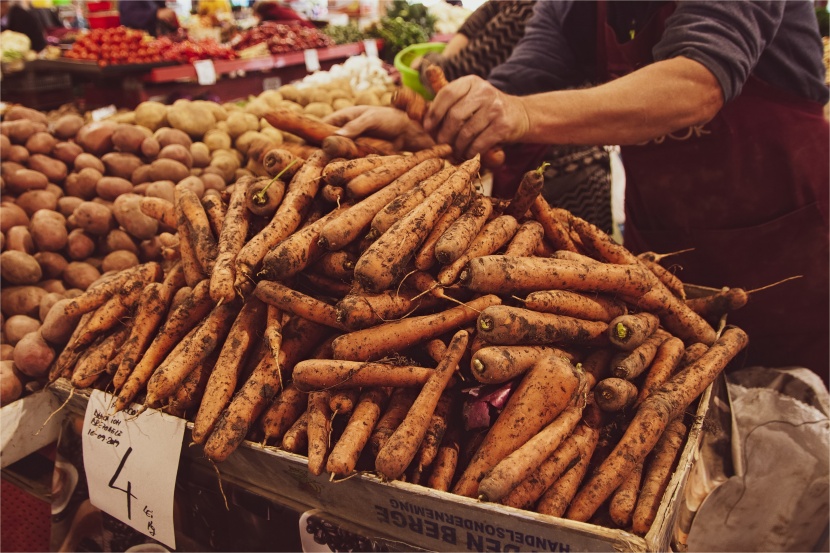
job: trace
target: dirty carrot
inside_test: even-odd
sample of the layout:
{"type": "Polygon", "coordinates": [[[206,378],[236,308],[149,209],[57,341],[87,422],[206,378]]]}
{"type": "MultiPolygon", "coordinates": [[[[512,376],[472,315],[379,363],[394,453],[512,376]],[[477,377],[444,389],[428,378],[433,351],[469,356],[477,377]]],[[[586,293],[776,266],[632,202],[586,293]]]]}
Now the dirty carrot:
{"type": "Polygon", "coordinates": [[[623,528],[628,528],[631,523],[633,514],[637,501],[642,475],[643,467],[642,463],[638,463],[610,498],[608,506],[609,515],[614,523],[623,528]]]}
{"type": "Polygon", "coordinates": [[[541,290],[529,293],[524,299],[524,306],[531,310],[568,316],[581,319],[608,322],[621,315],[627,313],[627,308],[624,302],[610,296],[595,294],[574,292],[569,290],[541,290]]]}
{"type": "Polygon", "coordinates": [[[446,354],[430,378],[424,385],[404,418],[375,457],[375,468],[385,479],[394,480],[401,476],[414,458],[427,431],[431,419],[441,396],[457,368],[468,344],[469,334],[463,330],[456,332],[448,346],[446,354]]]}
{"type": "Polygon", "coordinates": [[[209,377],[217,359],[217,352],[215,351],[201,361],[192,372],[188,375],[170,398],[164,410],[169,413],[180,418],[190,418],[192,409],[197,408],[203,396],[207,383],[209,377]]]}
{"type": "Polygon", "coordinates": [[[246,207],[246,199],[247,189],[253,181],[253,177],[242,177],[235,182],[229,201],[224,224],[217,245],[217,254],[213,272],[210,277],[210,296],[216,302],[223,301],[228,302],[233,300],[236,295],[234,288],[234,284],[236,276],[235,263],[236,256],[246,242],[251,218],[251,214],[246,207]]]}
{"type": "Polygon", "coordinates": [[[293,382],[302,391],[308,391],[324,389],[349,389],[367,386],[409,387],[421,387],[434,373],[433,369],[410,365],[395,365],[388,363],[332,360],[328,359],[310,359],[298,362],[294,367],[293,382]]]}
{"type": "Polygon", "coordinates": [[[608,323],[608,337],[611,343],[623,350],[630,351],[634,349],[641,344],[651,335],[655,332],[658,327],[660,322],[657,316],[649,312],[641,312],[637,313],[629,313],[616,317],[608,323]]]}
{"type": "Polygon", "coordinates": [[[246,193],[246,209],[256,216],[265,217],[272,217],[278,208],[284,197],[286,186],[285,182],[280,177],[284,175],[279,174],[271,179],[259,178],[248,186],[246,193]]]}
{"type": "Polygon", "coordinates": [[[605,335],[608,325],[600,321],[588,321],[566,316],[547,313],[542,313],[518,307],[499,305],[486,308],[479,316],[476,328],[483,338],[492,344],[503,345],[530,344],[586,344],[601,345],[607,342],[605,335]]]}
{"type": "Polygon", "coordinates": [[[134,281],[124,290],[122,294],[114,295],[109,300],[96,310],[84,327],[82,332],[73,343],[73,349],[80,349],[90,345],[99,336],[118,326],[130,313],[141,296],[145,283],[141,281],[134,281]]]}
{"type": "Polygon", "coordinates": [[[262,164],[269,176],[274,177],[281,173],[285,180],[290,180],[303,164],[305,160],[297,156],[288,150],[281,148],[275,148],[265,153],[262,160],[262,164]]]}
{"type": "MultiPolygon", "coordinates": [[[[648,371],[641,385],[636,404],[640,404],[655,390],[668,380],[679,366],[684,355],[685,351],[683,342],[679,338],[673,337],[669,337],[659,346],[648,369],[648,371]]],[[[704,344],[699,345],[706,349],[704,344]]]]}
{"type": "Polygon", "coordinates": [[[336,338],[332,345],[335,359],[367,361],[379,359],[389,354],[401,351],[416,344],[430,340],[462,327],[476,319],[479,312],[489,306],[500,303],[500,297],[493,295],[484,295],[464,304],[436,313],[411,317],[344,334],[336,338]]]}
{"type": "Polygon", "coordinates": [[[611,377],[600,380],[596,384],[593,392],[597,406],[604,411],[611,412],[622,411],[632,406],[636,401],[639,391],[637,387],[631,382],[627,380],[615,377],[611,377]]]}
{"type": "Polygon", "coordinates": [[[308,471],[314,476],[320,475],[324,469],[329,448],[331,429],[331,413],[329,407],[330,392],[322,390],[310,392],[308,398],[308,411],[307,434],[308,442],[307,461],[308,471]]]}
{"type": "Polygon", "coordinates": [[[449,165],[402,194],[390,202],[380,211],[374,217],[371,224],[370,236],[376,238],[385,232],[399,219],[413,209],[423,201],[453,174],[455,167],[449,165]]]}
{"type": "Polygon", "coordinates": [[[705,389],[727,365],[748,344],[748,337],[744,331],[736,327],[727,327],[715,343],[695,362],[676,374],[641,404],[624,434],[610,454],[593,473],[568,507],[567,518],[586,522],[622,482],[636,464],[642,462],[655,445],[670,421],[679,416],[705,389]]]}
{"type": "Polygon", "coordinates": [[[681,280],[673,273],[661,265],[646,258],[640,257],[640,262],[644,264],[648,269],[652,271],[669,290],[681,299],[686,299],[685,289],[681,280]]]}
{"type": "Polygon", "coordinates": [[[461,256],[484,227],[493,212],[493,205],[488,196],[476,194],[466,210],[442,235],[435,244],[435,257],[439,263],[445,265],[453,262],[461,256]]]}
{"type": "Polygon", "coordinates": [[[532,367],[543,355],[558,355],[568,358],[572,363],[576,360],[573,356],[562,350],[548,346],[518,345],[487,345],[474,352],[471,358],[470,368],[475,379],[481,383],[490,384],[502,383],[521,375],[532,367]]]}
{"type": "Polygon", "coordinates": [[[381,416],[374,428],[370,437],[369,443],[372,454],[376,456],[379,450],[382,448],[406,415],[418,394],[418,390],[413,388],[394,388],[381,416]]]}
{"type": "Polygon", "coordinates": [[[304,453],[307,449],[308,443],[308,437],[307,433],[308,425],[308,412],[307,408],[294,422],[285,433],[282,438],[281,445],[282,449],[289,452],[300,454],[304,453]]]}
{"type": "MultiPolygon", "coordinates": [[[[194,251],[200,265],[208,276],[212,272],[218,251],[216,239],[212,232],[206,212],[198,196],[190,188],[176,187],[176,203],[180,205],[181,212],[187,222],[189,234],[194,251]]],[[[180,227],[182,221],[177,220],[180,227]]]]}
{"type": "Polygon", "coordinates": [[[460,448],[460,439],[461,429],[455,418],[448,418],[448,427],[445,432],[433,463],[432,470],[426,482],[426,486],[430,488],[442,491],[449,491],[458,465],[460,448]]]}
{"type": "Polygon", "coordinates": [[[630,352],[622,352],[612,360],[611,372],[615,377],[627,379],[634,379],[645,371],[652,362],[657,351],[661,344],[670,337],[670,334],[658,328],[652,335],[636,348],[630,352]]]}
{"type": "Polygon", "coordinates": [[[359,175],[369,170],[397,160],[403,157],[402,155],[393,155],[389,156],[374,156],[364,157],[348,160],[338,160],[334,159],[326,165],[322,173],[322,177],[325,183],[335,186],[341,187],[349,181],[359,175]]]}
{"type": "Polygon", "coordinates": [[[358,400],[360,392],[360,389],[348,389],[344,390],[333,390],[330,397],[329,406],[333,416],[338,416],[340,415],[347,416],[351,415],[358,400]]]}
{"type": "Polygon", "coordinates": [[[534,219],[542,225],[545,237],[552,245],[555,250],[564,250],[577,252],[579,250],[570,235],[568,228],[552,214],[550,205],[547,202],[541,195],[537,195],[531,204],[530,209],[534,219]]]}
{"type": "Polygon", "coordinates": [[[57,317],[72,317],[93,311],[108,301],[114,295],[119,293],[132,282],[139,280],[146,283],[161,281],[163,276],[162,266],[157,262],[149,262],[132,268],[123,270],[113,275],[102,277],[79,295],[72,298],[64,305],[62,310],[50,310],[50,315],[57,317]]]}
{"type": "Polygon", "coordinates": [[[435,246],[437,242],[443,234],[465,210],[473,195],[473,191],[471,187],[469,193],[457,196],[453,202],[436,221],[431,231],[424,240],[415,255],[414,262],[417,269],[423,271],[429,270],[437,261],[434,254],[435,246]]]}
{"type": "Polygon", "coordinates": [[[146,215],[160,222],[170,228],[176,228],[177,225],[174,204],[166,199],[148,196],[140,198],[140,210],[146,215]]]}
{"type": "Polygon", "coordinates": [[[99,341],[85,351],[75,364],[70,381],[75,388],[85,388],[91,386],[100,375],[105,372],[109,361],[117,352],[130,333],[130,328],[126,326],[120,326],[111,331],[108,335],[102,336],[99,341]]]}
{"type": "Polygon", "coordinates": [[[735,288],[725,287],[715,293],[696,298],[687,298],[685,301],[686,305],[694,311],[707,319],[717,319],[728,313],[741,308],[747,304],[749,297],[747,292],[741,288],[735,288]]]}
{"type": "Polygon", "coordinates": [[[451,146],[444,144],[440,144],[417,152],[409,156],[404,156],[400,159],[363,172],[346,183],[345,188],[349,196],[356,198],[363,198],[379,190],[422,162],[428,159],[440,159],[449,156],[452,152],[451,146]]]}
{"type": "Polygon", "coordinates": [[[221,235],[221,231],[224,225],[224,220],[227,210],[227,206],[222,200],[221,193],[212,189],[208,189],[201,198],[201,202],[205,210],[210,226],[212,234],[217,239],[221,235]]]}
{"type": "Polygon", "coordinates": [[[340,437],[332,448],[327,461],[326,470],[333,475],[340,477],[350,475],[355,469],[357,462],[367,443],[380,417],[389,395],[388,390],[384,388],[367,388],[362,391],[355,407],[340,437]]]}
{"type": "Polygon", "coordinates": [[[427,110],[427,102],[423,96],[411,89],[406,87],[398,87],[393,93],[390,101],[392,106],[406,113],[411,120],[421,123],[427,110]]]}
{"type": "Polygon", "coordinates": [[[538,221],[532,220],[527,220],[521,224],[513,237],[507,245],[504,251],[504,256],[532,256],[542,243],[544,238],[544,229],[538,221]]]}
{"type": "Polygon", "coordinates": [[[587,472],[591,458],[596,448],[599,437],[599,429],[591,428],[588,438],[581,444],[580,457],[576,464],[559,477],[541,496],[535,510],[540,513],[558,517],[562,517],[577,491],[587,472]]]}
{"type": "Polygon", "coordinates": [[[505,209],[504,214],[510,215],[518,219],[522,219],[527,213],[537,196],[540,196],[544,183],[544,172],[549,164],[545,162],[540,167],[526,172],[522,177],[516,191],[505,209]]]}
{"type": "Polygon", "coordinates": [[[518,221],[510,215],[500,215],[489,221],[475,237],[463,254],[456,259],[451,264],[444,266],[438,274],[437,279],[443,286],[449,286],[457,280],[459,274],[469,261],[469,260],[479,256],[492,254],[499,250],[512,239],[519,227],[518,221]]]}
{"type": "Polygon", "coordinates": [[[453,406],[454,396],[451,391],[447,389],[441,395],[439,399],[415,458],[416,471],[419,476],[418,481],[425,470],[431,466],[437,455],[439,447],[447,428],[448,420],[453,406]]]}
{"type": "Polygon", "coordinates": [[[333,306],[315,298],[292,289],[278,282],[262,280],[256,286],[253,295],[267,304],[275,306],[282,310],[315,322],[337,329],[346,329],[337,320],[337,313],[333,306]]]}
{"type": "Polygon", "coordinates": [[[332,135],[324,138],[321,142],[321,149],[332,159],[342,158],[349,159],[360,157],[360,150],[355,142],[348,137],[337,135],[332,135]]]}

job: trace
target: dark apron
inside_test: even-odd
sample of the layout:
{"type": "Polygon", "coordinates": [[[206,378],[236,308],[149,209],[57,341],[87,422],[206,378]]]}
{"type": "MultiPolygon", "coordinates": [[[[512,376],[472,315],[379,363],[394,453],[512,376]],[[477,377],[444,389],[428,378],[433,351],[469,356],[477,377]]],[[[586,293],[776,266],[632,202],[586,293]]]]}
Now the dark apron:
{"type": "MultiPolygon", "coordinates": [[[[626,176],[624,244],[633,252],[652,251],[663,253],[694,247],[694,251],[671,258],[684,282],[715,287],[730,286],[752,290],[795,275],[802,277],[750,295],[750,304],[728,316],[728,321],[746,330],[750,338],[746,363],[774,367],[805,366],[828,380],[830,341],[828,285],[828,233],[828,189],[830,185],[830,132],[820,104],[809,101],[750,77],[739,96],[724,106],[713,120],[699,127],[678,131],[642,145],[622,147],[622,158],[626,176]]],[[[626,74],[653,61],[651,51],[663,32],[665,19],[674,11],[673,3],[666,4],[632,40],[619,45],[613,30],[606,23],[604,2],[599,2],[598,63],[607,80],[626,74]]]]}

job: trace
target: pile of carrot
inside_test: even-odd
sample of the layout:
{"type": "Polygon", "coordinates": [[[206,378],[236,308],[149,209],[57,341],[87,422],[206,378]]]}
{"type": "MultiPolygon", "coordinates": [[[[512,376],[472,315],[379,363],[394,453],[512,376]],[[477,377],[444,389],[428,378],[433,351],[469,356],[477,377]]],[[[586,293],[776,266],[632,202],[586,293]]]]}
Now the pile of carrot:
{"type": "Polygon", "coordinates": [[[270,177],[242,177],[208,204],[184,190],[156,211],[173,228],[163,260],[107,275],[81,295],[55,306],[49,320],[78,320],[49,376],[68,379],[78,388],[95,387],[113,393],[115,411],[136,403],[193,420],[192,440],[219,464],[245,440],[307,456],[309,472],[341,479],[359,471],[551,515],[618,527],[640,534],[648,532],[693,418],[692,403],[748,342],[743,330],[717,324],[727,309],[685,299],[683,284],[650,257],[636,256],[588,222],[547,203],[540,194],[542,170],[527,172],[514,198],[488,198],[478,189],[479,158],[453,163],[444,144],[414,153],[370,154],[341,140],[325,142],[332,129],[318,127],[317,144],[299,156],[275,148],[263,156],[270,177]],[[512,392],[488,428],[466,429],[463,414],[471,389],[492,390],[510,383],[512,392]]]}

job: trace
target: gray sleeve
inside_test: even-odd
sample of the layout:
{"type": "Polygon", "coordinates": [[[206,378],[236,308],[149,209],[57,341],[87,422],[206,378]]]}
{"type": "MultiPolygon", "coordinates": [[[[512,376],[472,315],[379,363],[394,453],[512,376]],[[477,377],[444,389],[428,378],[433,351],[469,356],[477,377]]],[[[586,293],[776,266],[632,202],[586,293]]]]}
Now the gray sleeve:
{"type": "Polygon", "coordinates": [[[673,14],[667,19],[665,32],[653,52],[655,60],[663,60],[681,56],[700,62],[714,74],[721,86],[726,102],[736,97],[768,45],[773,41],[782,21],[786,0],[770,1],[732,0],[727,1],[681,0],[673,14]]]}

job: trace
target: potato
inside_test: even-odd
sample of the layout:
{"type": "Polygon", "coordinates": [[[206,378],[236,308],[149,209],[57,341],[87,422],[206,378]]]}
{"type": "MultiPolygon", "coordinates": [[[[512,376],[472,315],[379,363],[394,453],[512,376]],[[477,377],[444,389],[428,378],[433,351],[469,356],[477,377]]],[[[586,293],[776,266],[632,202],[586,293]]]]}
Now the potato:
{"type": "Polygon", "coordinates": [[[5,119],[0,125],[0,133],[8,136],[11,142],[20,145],[24,144],[33,133],[47,130],[46,124],[27,120],[11,120],[5,119]]]}
{"type": "Polygon", "coordinates": [[[3,286],[0,290],[0,309],[4,315],[8,317],[19,314],[37,317],[40,301],[48,292],[36,286],[3,286]]]}
{"type": "Polygon", "coordinates": [[[23,392],[23,383],[18,373],[14,368],[14,362],[11,360],[0,361],[0,405],[6,405],[12,403],[21,397],[23,392]]]}
{"type": "Polygon", "coordinates": [[[67,195],[90,200],[96,196],[96,189],[98,181],[105,175],[96,168],[90,167],[86,167],[77,172],[69,174],[64,185],[65,189],[67,195]]]}
{"type": "Polygon", "coordinates": [[[199,178],[203,183],[206,190],[216,190],[221,192],[227,187],[227,183],[222,175],[214,173],[207,173],[203,172],[199,178]]]}
{"type": "Polygon", "coordinates": [[[80,128],[74,140],[83,147],[86,152],[99,156],[105,154],[113,149],[112,135],[117,127],[116,123],[105,120],[103,121],[91,122],[80,128]]]}
{"type": "Polygon", "coordinates": [[[368,91],[364,91],[356,95],[354,101],[355,105],[370,105],[377,106],[381,105],[380,99],[376,93],[368,91]]]}
{"type": "Polygon", "coordinates": [[[57,345],[62,345],[66,343],[75,329],[82,315],[66,316],[65,311],[65,307],[72,299],[67,297],[59,300],[53,304],[43,319],[43,322],[40,328],[40,333],[47,342],[57,345]]]}
{"type": "Polygon", "coordinates": [[[316,102],[312,102],[305,106],[305,114],[317,117],[322,118],[334,112],[332,106],[328,103],[316,102]]]}
{"type": "Polygon", "coordinates": [[[14,144],[9,147],[4,153],[3,159],[5,160],[12,161],[17,163],[24,164],[28,162],[30,155],[29,151],[22,145],[14,144]]]}
{"type": "Polygon", "coordinates": [[[236,170],[240,168],[240,164],[238,159],[236,156],[229,154],[223,154],[214,157],[211,161],[209,168],[214,168],[219,170],[226,183],[229,183],[233,180],[236,170]]]}
{"type": "Polygon", "coordinates": [[[96,192],[99,197],[109,201],[113,201],[122,194],[133,192],[133,184],[127,179],[115,176],[105,176],[100,179],[96,186],[96,192]]]}
{"type": "Polygon", "coordinates": [[[65,195],[64,190],[60,186],[53,183],[48,183],[45,191],[52,193],[57,200],[65,195]]]}
{"type": "Polygon", "coordinates": [[[75,160],[83,151],[79,145],[73,142],[58,142],[53,149],[51,153],[52,156],[68,165],[74,166],[75,160]]]}
{"type": "Polygon", "coordinates": [[[56,252],[61,250],[68,244],[68,233],[66,225],[66,218],[58,212],[50,209],[40,209],[32,215],[29,226],[29,231],[36,247],[38,251],[47,251],[56,252]]]}
{"type": "Polygon", "coordinates": [[[167,114],[168,106],[162,103],[154,101],[146,101],[138,104],[134,111],[136,124],[147,128],[152,131],[156,130],[167,125],[167,114]]]}
{"type": "Polygon", "coordinates": [[[162,148],[157,157],[157,159],[171,159],[179,162],[189,169],[193,167],[193,157],[189,148],[179,144],[170,144],[162,148]]]}
{"type": "Polygon", "coordinates": [[[194,142],[190,148],[190,152],[192,160],[192,167],[202,168],[208,165],[210,160],[210,150],[204,142],[194,142]]]}
{"type": "Polygon", "coordinates": [[[145,196],[162,198],[171,202],[174,202],[174,194],[176,183],[169,180],[161,180],[150,182],[145,191],[145,196]]]}
{"type": "Polygon", "coordinates": [[[29,222],[29,217],[26,213],[25,210],[15,203],[8,201],[0,202],[0,232],[7,233],[10,228],[20,225],[24,226],[28,226],[29,222]]]}
{"type": "Polygon", "coordinates": [[[50,154],[58,141],[57,139],[47,132],[36,132],[28,138],[25,144],[26,149],[32,154],[50,154]]]}
{"type": "MultiPolygon", "coordinates": [[[[94,254],[96,247],[96,242],[93,236],[80,228],[75,228],[68,233],[66,252],[67,256],[74,261],[80,261],[85,260],[94,254]]],[[[66,268],[65,266],[64,273],[66,268]]]]}
{"type": "MultiPolygon", "coordinates": [[[[58,279],[46,279],[37,284],[39,287],[45,290],[49,293],[56,293],[61,295],[62,298],[66,292],[66,288],[62,280],[58,279]]],[[[41,252],[44,253],[53,253],[51,252],[41,252]]]]}
{"type": "Polygon", "coordinates": [[[266,103],[273,108],[276,108],[283,99],[283,95],[277,90],[266,90],[259,94],[258,98],[266,103]]]}
{"type": "Polygon", "coordinates": [[[14,345],[24,336],[29,333],[36,331],[41,327],[41,320],[25,315],[15,315],[6,319],[3,328],[4,335],[7,343],[14,345]]]}
{"type": "Polygon", "coordinates": [[[283,142],[283,135],[281,131],[275,128],[271,127],[263,127],[260,131],[260,133],[266,136],[271,142],[277,146],[281,145],[283,142]]]}
{"type": "Polygon", "coordinates": [[[263,140],[267,141],[268,139],[265,135],[257,131],[247,131],[235,139],[235,145],[236,149],[246,155],[252,143],[257,140],[263,140]]]}
{"type": "Polygon", "coordinates": [[[98,156],[85,152],[84,152],[75,157],[74,167],[75,171],[79,172],[85,168],[95,168],[99,173],[103,174],[106,169],[104,164],[98,156]]]}
{"type": "Polygon", "coordinates": [[[248,130],[248,123],[244,113],[240,111],[238,112],[233,112],[229,114],[226,121],[228,128],[227,132],[233,140],[248,130]]]}
{"type": "Polygon", "coordinates": [[[45,189],[39,190],[30,190],[23,193],[17,198],[16,202],[27,214],[30,218],[38,209],[45,209],[56,210],[58,198],[53,192],[45,189]]]}
{"type": "Polygon", "coordinates": [[[52,124],[52,130],[54,135],[61,140],[67,140],[73,138],[84,124],[84,119],[80,115],[74,114],[68,114],[60,117],[52,124]]]}
{"type": "Polygon", "coordinates": [[[138,254],[138,247],[128,233],[121,229],[114,229],[107,234],[102,247],[104,253],[110,253],[115,251],[124,250],[137,254],[138,254]]]}
{"type": "Polygon", "coordinates": [[[216,126],[214,130],[219,130],[225,133],[229,133],[229,127],[226,121],[218,121],[216,126]]]}
{"type": "Polygon", "coordinates": [[[161,148],[170,144],[180,144],[189,148],[192,144],[193,141],[188,134],[181,130],[169,127],[164,127],[159,129],[154,133],[153,137],[158,141],[161,148]]]}
{"type": "Polygon", "coordinates": [[[154,137],[149,137],[144,140],[141,145],[140,153],[146,158],[151,160],[156,158],[161,148],[159,141],[154,137]]]}
{"type": "Polygon", "coordinates": [[[63,271],[68,263],[65,257],[60,253],[48,251],[43,251],[32,254],[40,266],[45,279],[61,279],[63,271]]]}
{"type": "Polygon", "coordinates": [[[114,271],[112,270],[119,271],[139,264],[138,256],[133,252],[125,250],[119,250],[108,254],[103,258],[101,268],[103,272],[114,271]]]}
{"type": "Polygon", "coordinates": [[[9,189],[12,193],[20,194],[28,190],[45,189],[49,182],[49,178],[43,173],[37,170],[23,168],[7,176],[4,175],[4,179],[9,189]]]}
{"type": "Polygon", "coordinates": [[[48,119],[45,113],[32,108],[30,108],[20,105],[15,105],[5,111],[4,118],[5,121],[11,121],[23,119],[44,124],[44,125],[48,124],[48,119]]]}
{"type": "Polygon", "coordinates": [[[76,196],[65,196],[58,199],[56,210],[66,217],[68,217],[73,214],[78,205],[84,202],[84,199],[76,196]]]}
{"type": "Polygon", "coordinates": [[[87,201],[80,204],[73,213],[76,223],[80,229],[92,235],[101,236],[105,235],[116,226],[111,208],[97,202],[87,201]]]}
{"type": "Polygon", "coordinates": [[[190,171],[184,164],[172,159],[168,159],[158,158],[150,164],[150,171],[149,175],[152,181],[165,180],[169,180],[177,183],[190,175],[190,171]]]}
{"type": "Polygon", "coordinates": [[[178,101],[168,109],[168,119],[170,126],[186,133],[192,138],[198,139],[204,136],[208,130],[215,128],[217,121],[212,111],[203,105],[188,101],[180,102],[178,101]]]}
{"type": "Polygon", "coordinates": [[[147,138],[151,138],[153,133],[149,128],[139,125],[123,124],[119,124],[113,133],[112,140],[115,151],[137,154],[141,152],[141,148],[143,141],[147,138]]]}
{"type": "MultiPolygon", "coordinates": [[[[42,298],[39,308],[38,318],[41,322],[45,320],[46,316],[53,305],[64,297],[62,292],[50,292],[42,298]]],[[[61,282],[59,281],[51,281],[54,282],[61,282]]],[[[60,283],[62,288],[64,286],[60,283]]]]}
{"type": "Polygon", "coordinates": [[[43,154],[34,154],[29,157],[28,164],[29,168],[42,173],[47,177],[49,182],[60,183],[64,181],[68,173],[67,165],[61,161],[43,154]]]}
{"type": "Polygon", "coordinates": [[[216,129],[212,129],[205,134],[203,141],[211,152],[222,149],[230,149],[232,145],[231,135],[229,133],[216,129]]]}
{"type": "MultiPolygon", "coordinates": [[[[158,221],[144,214],[140,208],[141,195],[129,193],[120,195],[113,203],[112,212],[116,220],[123,229],[132,236],[140,240],[146,240],[151,238],[157,234],[158,230],[158,221]]],[[[162,160],[175,163],[171,160],[162,160]]]]}
{"type": "Polygon", "coordinates": [[[88,262],[82,261],[72,261],[66,267],[63,274],[63,279],[69,288],[77,288],[81,290],[85,290],[102,275],[95,266],[88,262]]]}
{"type": "Polygon", "coordinates": [[[255,99],[246,104],[244,107],[244,111],[249,114],[253,114],[257,117],[257,121],[267,113],[273,111],[273,106],[272,106],[263,100],[255,99]]]}
{"type": "Polygon", "coordinates": [[[196,196],[200,198],[204,195],[205,189],[204,183],[200,177],[191,175],[180,181],[176,186],[177,189],[188,189],[192,191],[196,196]]]}
{"type": "Polygon", "coordinates": [[[129,180],[136,169],[140,166],[144,165],[144,161],[134,154],[121,152],[112,152],[100,157],[106,168],[105,174],[129,180]]]}
{"type": "Polygon", "coordinates": [[[28,168],[20,163],[11,161],[3,161],[0,165],[0,175],[6,179],[13,175],[18,171],[28,168]]]}
{"type": "Polygon", "coordinates": [[[8,284],[18,285],[35,284],[41,280],[42,276],[42,271],[39,265],[33,256],[25,252],[13,250],[8,250],[0,254],[0,275],[8,284]]]}
{"type": "Polygon", "coordinates": [[[31,255],[36,251],[34,242],[28,228],[25,226],[19,225],[11,228],[8,231],[5,235],[5,245],[4,249],[23,252],[31,255]]]}
{"type": "Polygon", "coordinates": [[[0,361],[5,361],[9,360],[9,361],[13,360],[13,356],[14,346],[3,342],[0,346],[0,361]]]}
{"type": "Polygon", "coordinates": [[[281,95],[283,99],[288,100],[292,102],[296,102],[299,97],[299,90],[296,86],[291,84],[286,84],[288,85],[283,85],[277,88],[277,92],[281,95]]]}
{"type": "Polygon", "coordinates": [[[212,101],[200,100],[193,100],[193,104],[199,106],[203,106],[210,110],[213,114],[217,122],[226,120],[229,114],[222,105],[212,101]]]}
{"type": "Polygon", "coordinates": [[[342,98],[335,98],[332,103],[332,107],[334,111],[338,111],[345,108],[355,106],[354,102],[350,99],[342,98]]]}
{"type": "Polygon", "coordinates": [[[48,375],[50,366],[55,358],[56,354],[54,350],[41,335],[38,331],[34,331],[23,336],[15,346],[14,357],[13,355],[14,364],[22,373],[32,378],[42,378],[48,375]]]}

